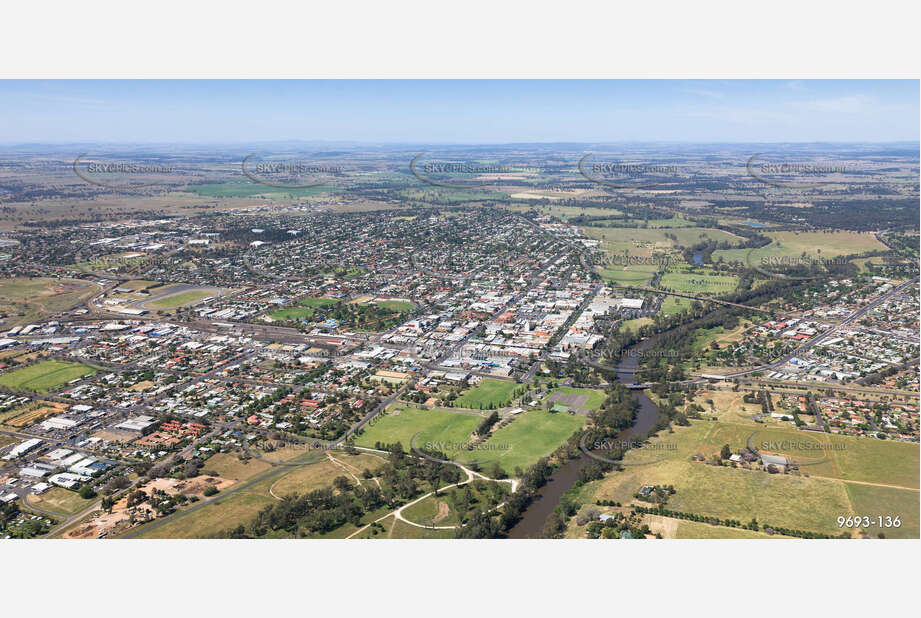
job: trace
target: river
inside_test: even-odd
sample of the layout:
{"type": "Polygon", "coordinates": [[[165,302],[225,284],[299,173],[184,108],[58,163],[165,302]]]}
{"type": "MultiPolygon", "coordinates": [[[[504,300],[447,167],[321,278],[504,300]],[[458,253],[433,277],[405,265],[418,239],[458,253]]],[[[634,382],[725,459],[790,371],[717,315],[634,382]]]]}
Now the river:
{"type": "MultiPolygon", "coordinates": [[[[580,470],[595,461],[581,452],[578,458],[569,461],[556,470],[548,482],[542,487],[522,515],[521,519],[508,531],[508,538],[518,539],[539,538],[545,522],[562,497],[578,480],[580,470]]],[[[643,391],[637,390],[633,392],[639,404],[634,424],[620,436],[618,440],[630,440],[647,434],[654,425],[658,417],[658,408],[643,391]]],[[[631,384],[634,380],[633,373],[638,365],[641,354],[654,340],[650,339],[634,345],[625,350],[621,360],[618,364],[618,381],[623,384],[631,384]]]]}

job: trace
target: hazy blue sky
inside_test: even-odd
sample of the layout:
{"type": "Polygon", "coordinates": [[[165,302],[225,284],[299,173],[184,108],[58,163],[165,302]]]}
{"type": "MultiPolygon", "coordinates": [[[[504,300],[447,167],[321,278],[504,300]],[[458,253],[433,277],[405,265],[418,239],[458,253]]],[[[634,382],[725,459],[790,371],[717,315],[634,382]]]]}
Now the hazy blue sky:
{"type": "Polygon", "coordinates": [[[768,80],[554,81],[509,80],[441,81],[212,81],[190,80],[150,81],[0,81],[0,142],[232,142],[290,140],[336,140],[370,142],[451,142],[455,143],[669,141],[715,142],[730,141],[915,141],[919,139],[919,81],[768,80]]]}

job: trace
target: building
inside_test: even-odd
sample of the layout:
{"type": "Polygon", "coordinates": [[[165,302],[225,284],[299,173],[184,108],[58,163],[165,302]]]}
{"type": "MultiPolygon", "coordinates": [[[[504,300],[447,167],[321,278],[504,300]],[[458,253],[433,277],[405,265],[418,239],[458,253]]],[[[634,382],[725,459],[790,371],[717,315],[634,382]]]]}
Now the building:
{"type": "Polygon", "coordinates": [[[113,427],[114,429],[142,435],[146,435],[152,431],[157,422],[155,418],[147,415],[143,415],[130,419],[129,419],[113,427]]]}
{"type": "Polygon", "coordinates": [[[42,440],[35,438],[24,441],[15,447],[3,458],[6,460],[10,460],[22,456],[35,448],[42,443],[42,440]]]}

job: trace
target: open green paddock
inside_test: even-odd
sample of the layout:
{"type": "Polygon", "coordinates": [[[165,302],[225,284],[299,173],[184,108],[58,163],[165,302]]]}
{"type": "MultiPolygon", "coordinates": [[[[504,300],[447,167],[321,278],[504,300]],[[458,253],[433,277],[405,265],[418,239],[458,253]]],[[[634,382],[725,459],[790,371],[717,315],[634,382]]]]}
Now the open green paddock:
{"type": "Polygon", "coordinates": [[[783,231],[763,233],[772,239],[771,244],[755,249],[736,249],[718,250],[713,252],[713,261],[721,258],[725,261],[747,262],[760,267],[765,263],[770,264],[770,259],[797,257],[805,255],[815,259],[824,258],[828,259],[843,255],[858,254],[876,250],[886,251],[887,247],[880,242],[873,233],[848,231],[814,232],[801,232],[783,231]]]}
{"type": "MultiPolygon", "coordinates": [[[[669,500],[668,509],[739,520],[747,524],[754,516],[760,523],[833,535],[841,534],[836,519],[839,515],[872,515],[888,504],[897,512],[910,512],[913,504],[915,517],[902,517],[903,529],[890,535],[917,535],[918,471],[918,445],[803,431],[751,424],[696,420],[687,427],[676,427],[673,433],[662,432],[641,449],[631,449],[623,459],[628,465],[580,488],[577,493],[581,502],[592,505],[596,500],[613,500],[627,504],[633,500],[633,494],[643,485],[674,485],[676,492],[669,500]],[[734,451],[751,444],[763,452],[786,455],[800,462],[799,473],[777,474],[691,461],[691,455],[702,454],[708,459],[718,453],[724,443],[734,451]],[[878,485],[853,484],[849,480],[878,485]]],[[[730,538],[718,535],[722,529],[712,529],[715,538],[730,538]]]]}
{"type": "Polygon", "coordinates": [[[463,451],[456,456],[459,461],[477,461],[487,473],[493,465],[498,464],[508,475],[513,475],[516,468],[525,469],[542,457],[547,456],[567,441],[569,437],[585,423],[587,417],[580,415],[573,415],[563,412],[555,413],[535,408],[521,413],[510,423],[499,429],[495,430],[481,447],[472,451],[463,451]]]}
{"type": "Polygon", "coordinates": [[[410,451],[414,436],[418,436],[415,441],[416,447],[421,448],[439,446],[438,450],[450,456],[454,455],[458,449],[446,448],[450,445],[461,445],[469,442],[474,429],[482,422],[483,418],[477,414],[454,412],[443,409],[433,409],[429,410],[398,404],[394,404],[387,408],[387,414],[376,419],[373,424],[366,426],[355,441],[356,446],[374,448],[376,444],[393,444],[400,441],[406,453],[410,451]]]}
{"type": "Polygon", "coordinates": [[[454,403],[456,407],[479,409],[486,409],[490,406],[497,407],[508,405],[516,389],[522,386],[510,380],[502,380],[491,378],[484,378],[476,386],[463,393],[454,403]]]}
{"type": "Polygon", "coordinates": [[[59,387],[75,379],[95,374],[96,370],[81,363],[53,360],[47,360],[0,375],[0,385],[14,390],[31,391],[39,393],[46,393],[59,387]]]}

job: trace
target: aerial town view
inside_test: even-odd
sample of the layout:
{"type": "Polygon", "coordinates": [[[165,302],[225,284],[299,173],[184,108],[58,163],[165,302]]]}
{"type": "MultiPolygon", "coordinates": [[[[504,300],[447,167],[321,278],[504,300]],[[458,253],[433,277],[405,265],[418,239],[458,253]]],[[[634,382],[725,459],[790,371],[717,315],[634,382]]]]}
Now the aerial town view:
{"type": "MultiPolygon", "coordinates": [[[[917,539],[919,535],[919,160],[916,134],[879,143],[585,143],[443,143],[264,141],[241,145],[137,143],[11,143],[0,148],[0,539],[438,539],[917,539]]],[[[7,83],[3,97],[53,109],[61,103],[31,97],[38,90],[123,99],[157,95],[158,83],[130,91],[122,85],[7,83]]],[[[917,83],[894,82],[884,88],[917,108],[917,83]]],[[[883,86],[844,82],[799,88],[870,92],[883,86]]],[[[748,89],[777,96],[781,83],[748,84],[748,89]]],[[[288,87],[294,101],[313,89],[302,83],[288,87]]],[[[458,87],[431,83],[423,98],[458,87]]],[[[396,82],[378,89],[383,92],[419,88],[396,82]]]]}
{"type": "Polygon", "coordinates": [[[921,82],[915,5],[887,0],[859,4],[794,0],[563,4],[489,0],[305,3],[88,0],[4,5],[0,105],[0,598],[3,616],[47,618],[322,617],[553,618],[707,618],[730,613],[752,618],[899,618],[913,614],[921,533],[921,82]]]}

